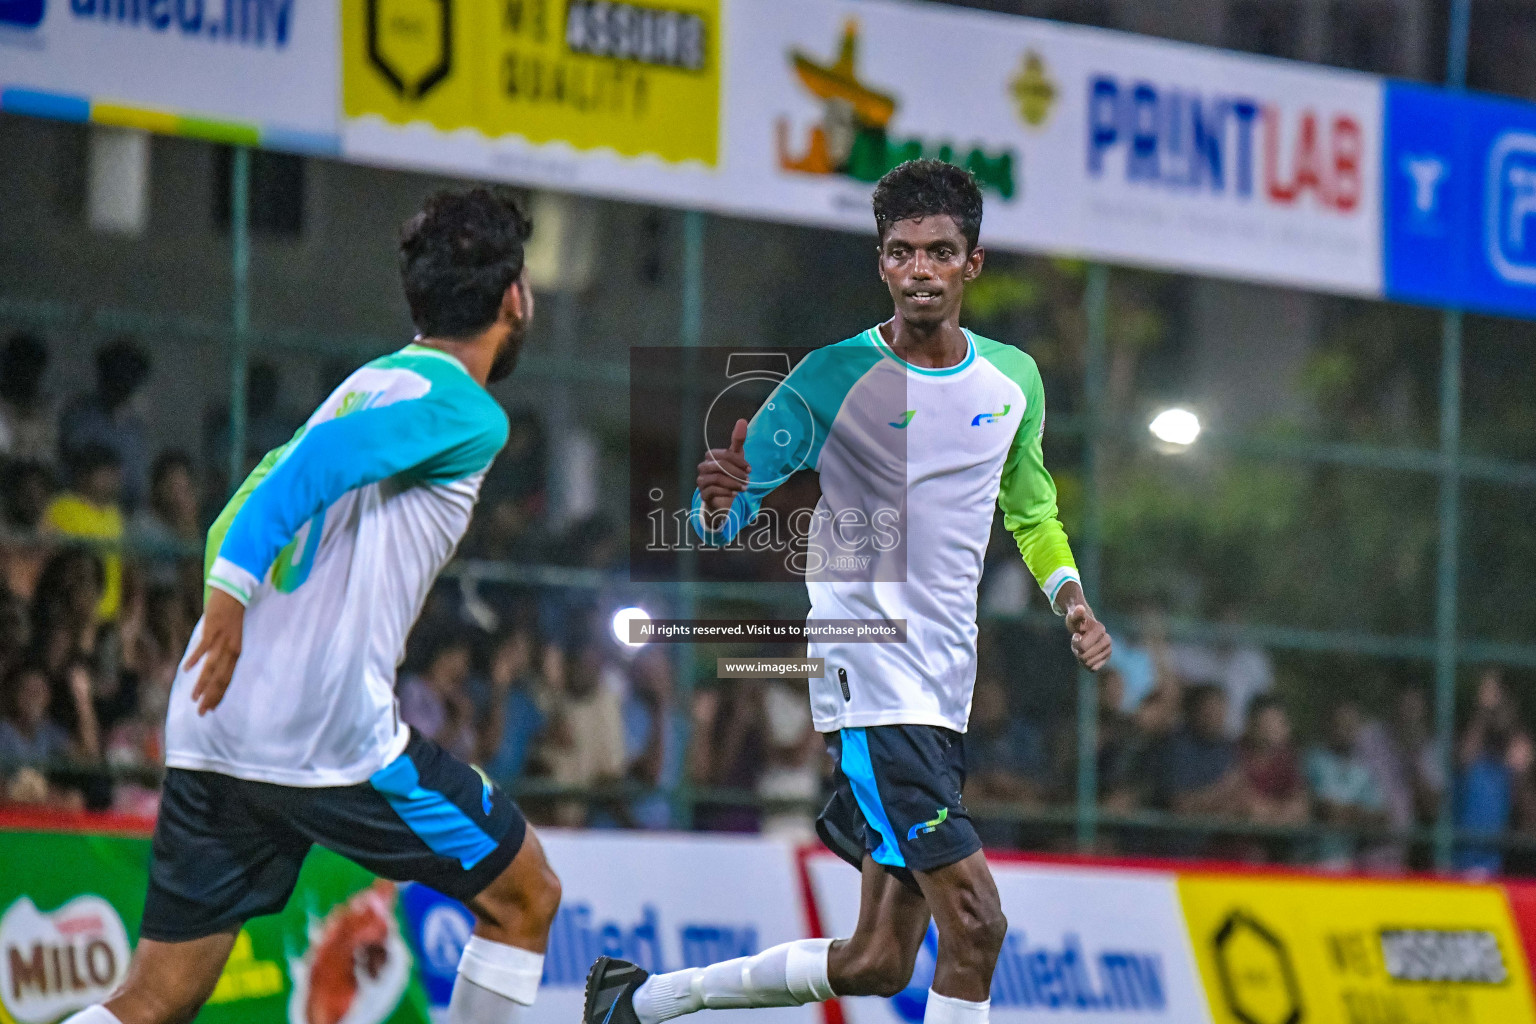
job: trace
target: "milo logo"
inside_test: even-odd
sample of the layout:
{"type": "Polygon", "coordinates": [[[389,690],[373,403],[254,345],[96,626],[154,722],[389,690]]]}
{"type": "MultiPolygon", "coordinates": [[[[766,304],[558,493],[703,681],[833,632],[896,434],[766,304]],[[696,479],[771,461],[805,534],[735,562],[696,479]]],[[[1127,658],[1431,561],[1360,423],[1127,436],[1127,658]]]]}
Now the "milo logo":
{"type": "Polygon", "coordinates": [[[40,912],[30,898],[24,896],[12,904],[0,919],[0,1002],[19,1024],[48,1024],[67,1014],[103,1000],[120,984],[128,968],[130,952],[126,931],[118,912],[102,897],[84,894],[49,913],[40,912]]]}

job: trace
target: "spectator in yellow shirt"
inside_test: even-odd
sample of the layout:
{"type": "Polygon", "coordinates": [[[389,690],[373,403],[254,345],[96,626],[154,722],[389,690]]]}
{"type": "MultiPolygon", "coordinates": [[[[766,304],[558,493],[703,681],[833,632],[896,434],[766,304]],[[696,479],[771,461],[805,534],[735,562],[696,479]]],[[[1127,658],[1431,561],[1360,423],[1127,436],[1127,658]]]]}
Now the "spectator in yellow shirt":
{"type": "Polygon", "coordinates": [[[69,460],[71,487],[54,499],[44,514],[44,528],[55,536],[91,542],[97,549],[105,570],[104,590],[96,615],[103,622],[115,620],[122,602],[123,564],[120,546],[124,535],[124,518],[119,504],[123,478],[120,456],[108,447],[91,444],[72,451],[69,460]]]}

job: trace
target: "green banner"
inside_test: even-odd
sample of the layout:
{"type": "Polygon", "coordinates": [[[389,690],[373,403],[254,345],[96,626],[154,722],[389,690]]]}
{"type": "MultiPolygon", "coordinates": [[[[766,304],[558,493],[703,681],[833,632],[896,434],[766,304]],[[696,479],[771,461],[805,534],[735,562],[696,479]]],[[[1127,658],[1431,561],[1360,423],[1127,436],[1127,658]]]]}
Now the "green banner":
{"type": "MultiPolygon", "coordinates": [[[[214,994],[197,1020],[213,1024],[429,1024],[428,1005],[404,934],[394,885],[318,847],[306,860],[293,896],[281,914],[254,919],[243,928],[214,994]]],[[[0,832],[0,1024],[49,1024],[102,999],[122,981],[139,930],[151,843],[146,839],[52,832],[0,832]]]]}

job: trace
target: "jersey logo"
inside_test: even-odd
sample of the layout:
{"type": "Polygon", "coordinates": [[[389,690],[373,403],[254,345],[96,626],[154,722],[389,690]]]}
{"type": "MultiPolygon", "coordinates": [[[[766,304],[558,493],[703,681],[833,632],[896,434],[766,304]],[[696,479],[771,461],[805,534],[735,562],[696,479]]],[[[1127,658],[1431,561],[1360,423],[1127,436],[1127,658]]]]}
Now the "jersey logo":
{"type": "Polygon", "coordinates": [[[974,426],[991,423],[999,419],[1007,416],[1011,409],[1011,404],[1006,404],[1001,412],[987,413],[979,413],[971,420],[971,425],[974,426]]]}
{"type": "Polygon", "coordinates": [[[937,816],[929,821],[912,826],[908,833],[907,840],[912,841],[920,834],[927,834],[933,832],[948,819],[948,807],[938,808],[937,816]]]}
{"type": "Polygon", "coordinates": [[[890,421],[889,425],[897,429],[905,429],[915,415],[916,410],[907,410],[899,421],[890,421]]]}
{"type": "Polygon", "coordinates": [[[845,667],[838,667],[838,675],[840,686],[845,702],[851,702],[851,692],[845,667]]]}

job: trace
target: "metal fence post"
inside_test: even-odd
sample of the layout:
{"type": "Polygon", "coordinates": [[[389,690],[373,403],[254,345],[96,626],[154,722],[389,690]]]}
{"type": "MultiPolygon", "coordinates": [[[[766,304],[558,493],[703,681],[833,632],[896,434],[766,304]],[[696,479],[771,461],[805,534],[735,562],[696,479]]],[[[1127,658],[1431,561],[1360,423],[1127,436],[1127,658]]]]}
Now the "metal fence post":
{"type": "Polygon", "coordinates": [[[247,423],[247,379],[249,355],[250,312],[249,293],[250,245],[249,228],[250,150],[242,145],[233,148],[231,168],[230,209],[232,288],[232,333],[230,347],[230,373],[228,484],[231,493],[238,488],[244,476],[247,423]]]}
{"type": "MultiPolygon", "coordinates": [[[[1084,297],[1087,330],[1084,379],[1084,416],[1086,423],[1084,458],[1084,510],[1078,551],[1084,595],[1097,614],[1102,557],[1101,481],[1106,353],[1108,266],[1095,262],[1088,267],[1084,297]]],[[[1098,739],[1098,686],[1095,674],[1081,667],[1078,672],[1077,707],[1077,731],[1078,735],[1076,835],[1078,849],[1089,853],[1096,846],[1098,817],[1097,745],[1098,739]]]]}
{"type": "MultiPolygon", "coordinates": [[[[694,488],[695,474],[694,452],[689,442],[700,422],[698,384],[699,366],[698,349],[702,342],[704,252],[706,216],[703,212],[690,210],[683,214],[680,344],[685,348],[683,360],[684,388],[679,413],[678,485],[680,498],[691,495],[694,488]]],[[[686,747],[692,743],[692,706],[697,660],[692,644],[676,644],[677,691],[682,702],[683,741],[686,747]]],[[[678,616],[687,620],[696,616],[696,555],[692,538],[685,532],[679,561],[678,616]]],[[[672,801],[674,819],[684,828],[693,828],[694,786],[685,769],[672,801]]]]}
{"type": "MultiPolygon", "coordinates": [[[[1440,443],[1439,536],[1436,613],[1435,714],[1437,753],[1445,785],[1436,820],[1434,860],[1437,871],[1450,871],[1453,859],[1455,764],[1454,752],[1457,651],[1461,404],[1463,314],[1458,310],[1446,310],[1442,317],[1442,337],[1439,439],[1440,443]]],[[[1454,91],[1465,89],[1472,0],[1453,0],[1448,35],[1446,86],[1454,91]]]]}

